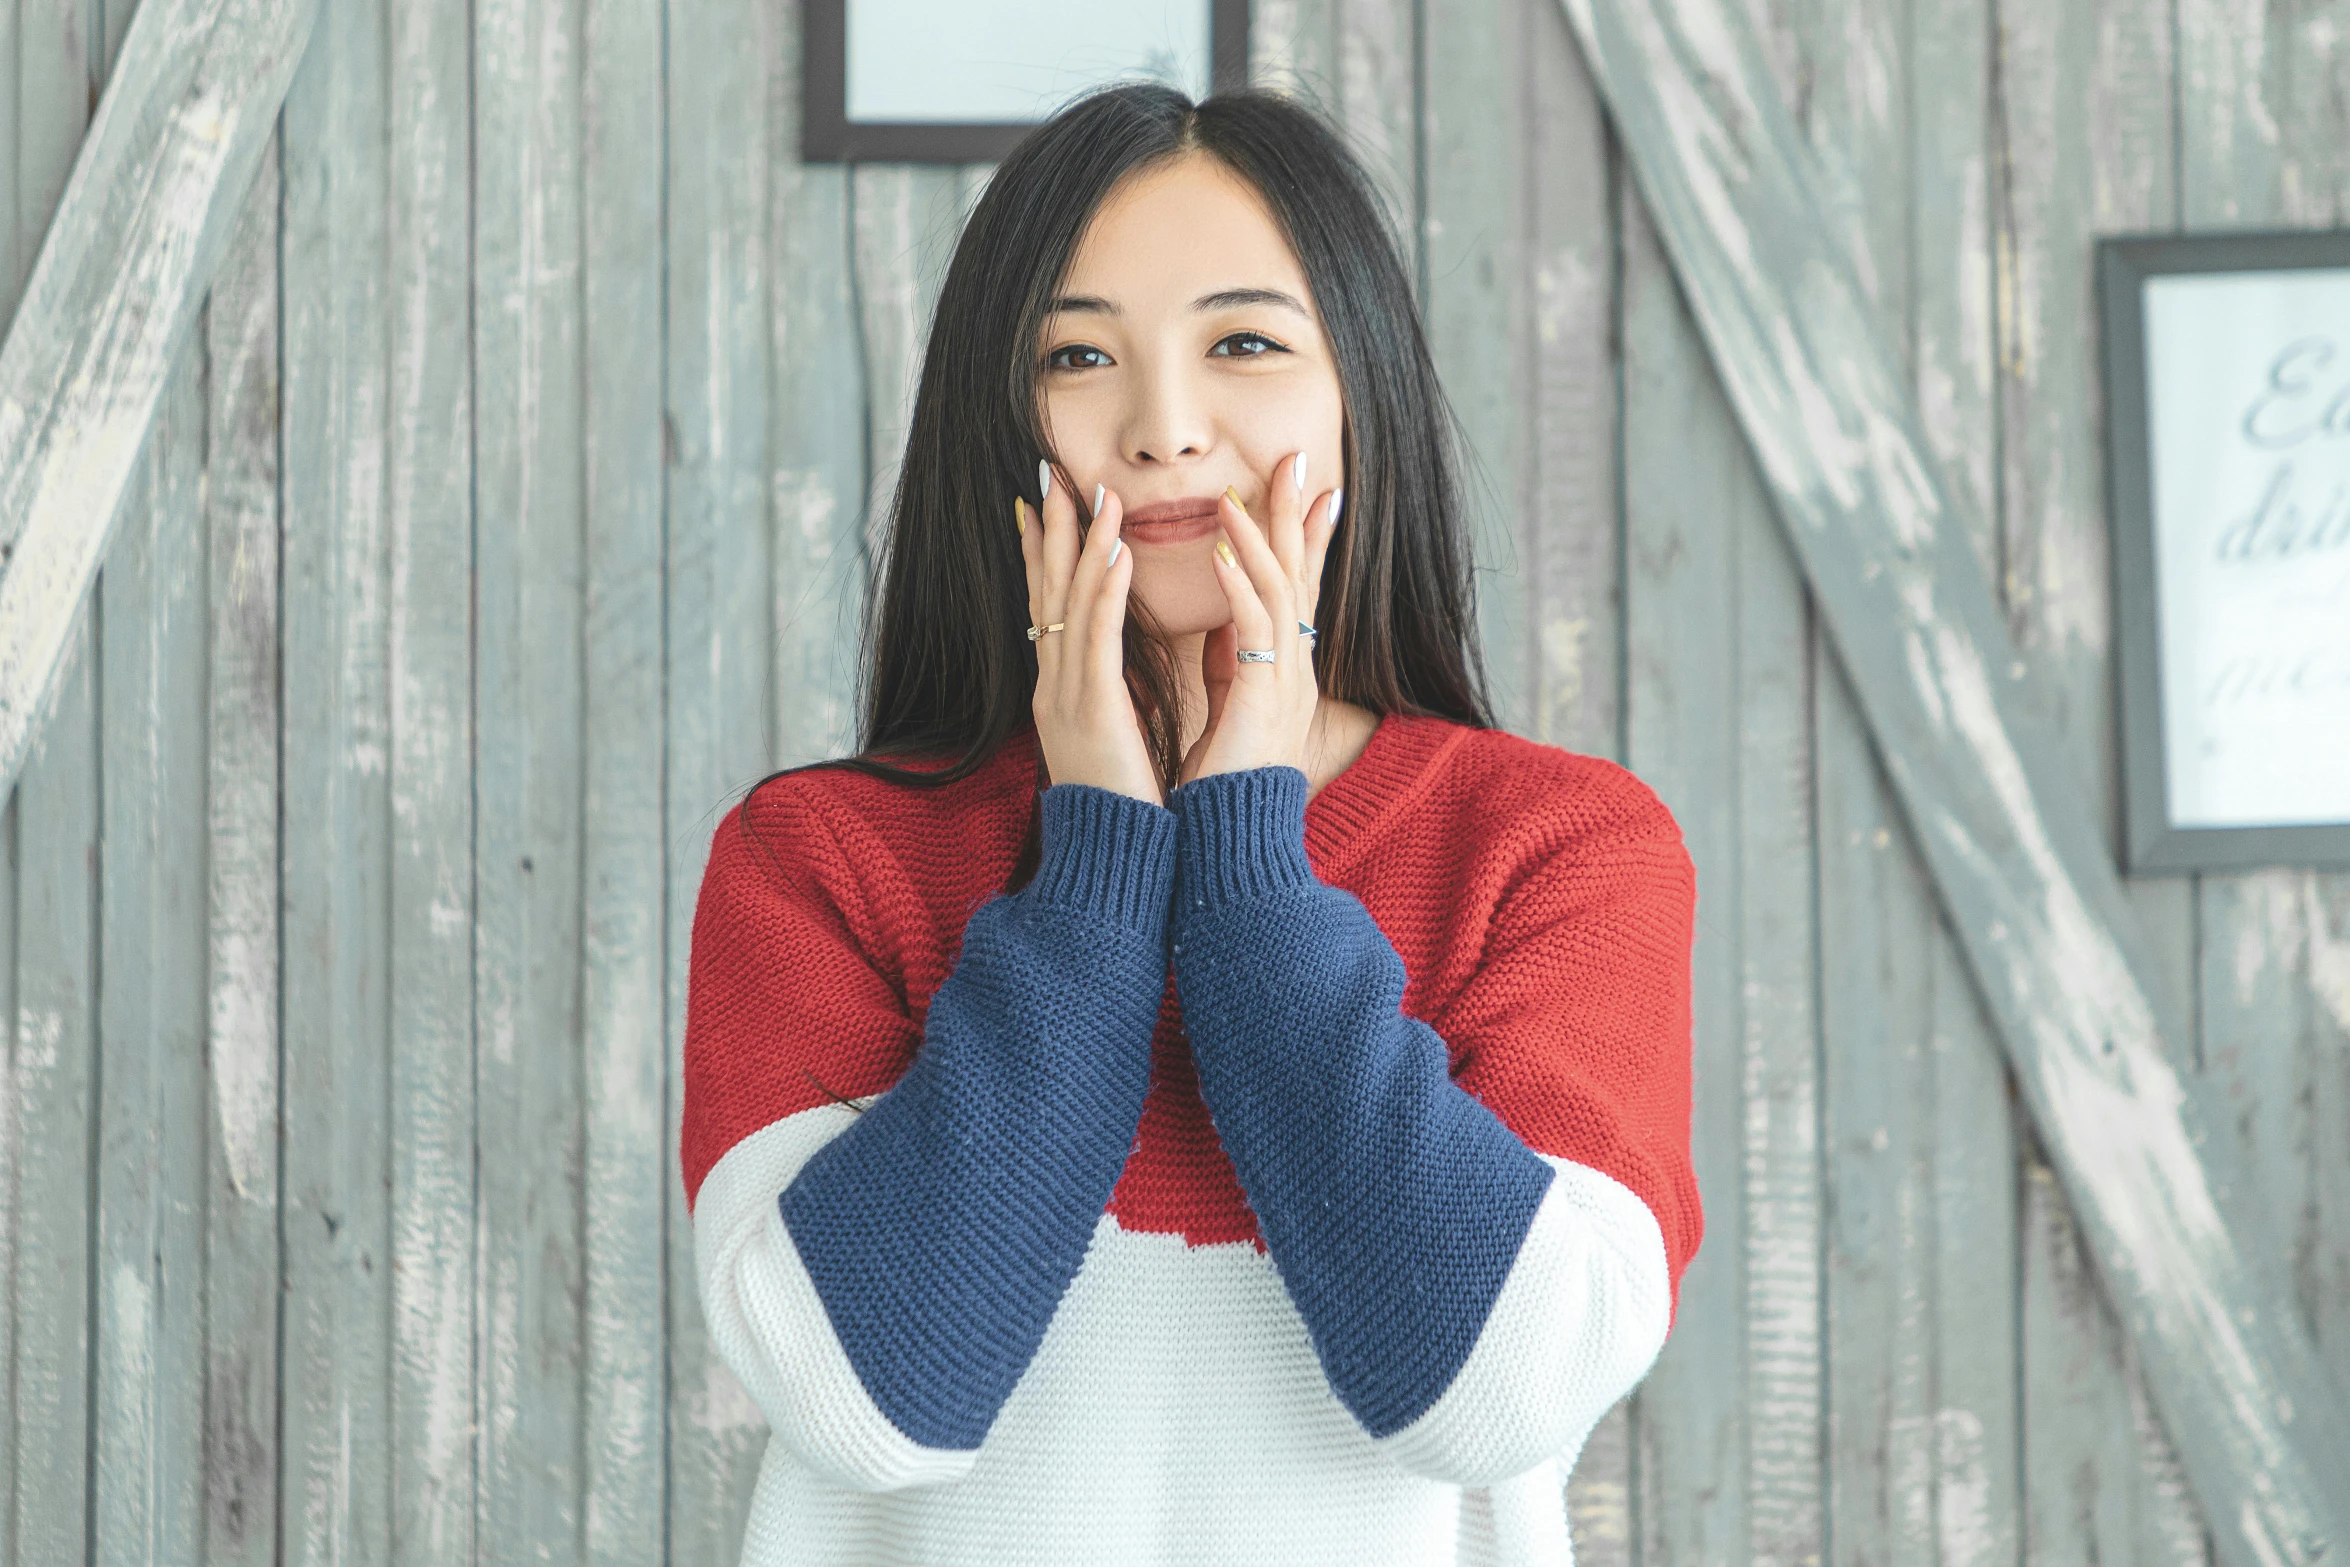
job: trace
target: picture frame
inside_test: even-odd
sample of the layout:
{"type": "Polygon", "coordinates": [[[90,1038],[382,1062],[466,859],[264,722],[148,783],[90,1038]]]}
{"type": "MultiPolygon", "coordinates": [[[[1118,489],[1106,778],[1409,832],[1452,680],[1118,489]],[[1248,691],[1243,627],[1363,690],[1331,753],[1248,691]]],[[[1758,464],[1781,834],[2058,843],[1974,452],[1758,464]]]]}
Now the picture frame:
{"type": "Polygon", "coordinates": [[[2095,242],[2097,313],[2101,325],[2125,869],[2136,874],[2350,865],[2350,230],[2248,231],[2104,236],[2095,242]]]}
{"type": "Polygon", "coordinates": [[[1055,105],[1096,82],[1161,76],[1197,96],[1244,87],[1248,76],[1249,0],[1123,0],[1052,0],[967,0],[945,13],[947,27],[909,28],[893,15],[906,0],[808,0],[802,12],[802,161],[973,164],[1001,160],[1055,105]],[[1041,37],[1052,12],[1062,9],[1089,20],[1087,44],[1058,59],[1020,58],[1020,45],[1041,37]],[[1183,35],[1155,73],[1129,57],[1155,26],[1173,25],[1183,35]],[[958,42],[975,35],[1004,41],[1005,56],[989,62],[995,70],[955,69],[958,42]],[[1187,46],[1191,11],[1197,11],[1207,33],[1204,63],[1187,46]],[[880,72],[862,41],[870,35],[887,39],[892,71],[880,72]]]}

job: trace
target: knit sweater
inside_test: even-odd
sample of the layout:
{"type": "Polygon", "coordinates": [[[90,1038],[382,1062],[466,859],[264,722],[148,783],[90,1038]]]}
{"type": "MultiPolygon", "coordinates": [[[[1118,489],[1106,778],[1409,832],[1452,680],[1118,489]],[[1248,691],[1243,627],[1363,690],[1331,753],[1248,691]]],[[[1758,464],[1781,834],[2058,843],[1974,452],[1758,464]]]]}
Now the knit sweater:
{"type": "Polygon", "coordinates": [[[1693,874],[1672,818],[1649,790],[1614,764],[1434,718],[1387,715],[1358,759],[1309,800],[1303,772],[1280,766],[1197,779],[1161,805],[1076,783],[1042,789],[1032,728],[958,783],[924,791],[833,768],[795,773],[759,789],[716,830],[691,937],[681,1159],[709,1340],[772,1427],[746,1530],[744,1563],[1567,1563],[1564,1481],[1594,1422],[1642,1378],[1660,1350],[1703,1222],[1689,1154],[1693,874]],[[1042,834],[1034,876],[1007,892],[1030,830],[1042,834]]]}

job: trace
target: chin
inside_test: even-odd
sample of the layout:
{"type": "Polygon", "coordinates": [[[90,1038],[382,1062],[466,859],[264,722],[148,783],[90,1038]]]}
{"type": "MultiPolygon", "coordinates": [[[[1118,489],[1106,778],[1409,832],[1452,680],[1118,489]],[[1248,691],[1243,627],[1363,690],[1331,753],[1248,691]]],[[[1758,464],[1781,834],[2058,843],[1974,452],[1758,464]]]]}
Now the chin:
{"type": "Polygon", "coordinates": [[[1200,634],[1230,623],[1232,617],[1229,604],[1211,579],[1204,594],[1187,592],[1162,595],[1138,595],[1162,634],[1170,638],[1200,634]]]}

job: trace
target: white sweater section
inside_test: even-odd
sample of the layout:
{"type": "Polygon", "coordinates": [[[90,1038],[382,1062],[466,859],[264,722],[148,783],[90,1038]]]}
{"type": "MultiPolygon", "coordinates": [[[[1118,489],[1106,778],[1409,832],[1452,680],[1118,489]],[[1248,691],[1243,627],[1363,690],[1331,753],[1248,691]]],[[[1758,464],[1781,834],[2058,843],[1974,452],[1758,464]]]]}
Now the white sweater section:
{"type": "Polygon", "coordinates": [[[809,1157],[855,1119],[846,1107],[824,1104],[746,1136],[710,1171],[693,1210],[697,1274],[711,1342],[772,1427],[745,1533],[744,1567],[1074,1562],[1105,1567],[1327,1562],[1345,1567],[1557,1567],[1570,1561],[1564,1483],[1594,1423],[1648,1372],[1666,1335],[1671,1297],[1662,1234],[1644,1202],[1606,1174],[1544,1155],[1555,1174],[1475,1347],[1443,1395],[1414,1425],[1374,1442],[1336,1399],[1269,1255],[1246,1242],[1191,1247],[1181,1235],[1126,1231],[1106,1212],[1035,1357],[975,1453],[922,1448],[897,1430],[864,1391],[782,1222],[777,1198],[809,1157]]]}

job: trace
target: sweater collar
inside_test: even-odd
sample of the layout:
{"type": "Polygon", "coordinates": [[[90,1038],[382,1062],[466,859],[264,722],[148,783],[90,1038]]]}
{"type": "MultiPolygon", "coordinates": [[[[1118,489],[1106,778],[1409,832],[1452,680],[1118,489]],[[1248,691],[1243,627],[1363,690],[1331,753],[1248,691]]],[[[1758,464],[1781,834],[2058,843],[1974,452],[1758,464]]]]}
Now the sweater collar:
{"type": "Polygon", "coordinates": [[[1391,712],[1383,715],[1361,755],[1307,801],[1304,821],[1308,857],[1320,874],[1332,875],[1373,842],[1427,790],[1454,749],[1473,732],[1470,728],[1438,717],[1391,712]]]}

